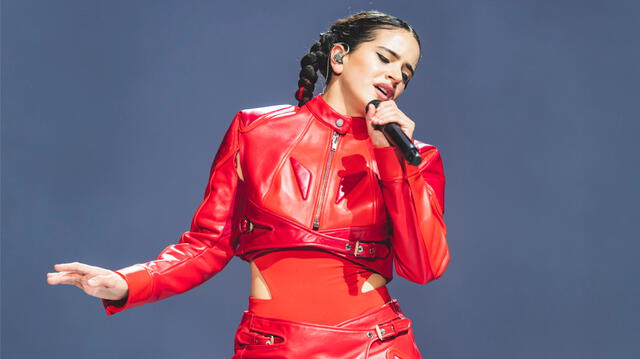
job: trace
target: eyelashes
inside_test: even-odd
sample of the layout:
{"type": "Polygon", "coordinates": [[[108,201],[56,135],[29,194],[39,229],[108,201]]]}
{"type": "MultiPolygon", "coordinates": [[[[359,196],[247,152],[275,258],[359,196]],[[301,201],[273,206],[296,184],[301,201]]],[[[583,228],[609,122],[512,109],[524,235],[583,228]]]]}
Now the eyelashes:
{"type": "Polygon", "coordinates": [[[385,63],[389,63],[390,62],[387,58],[382,55],[378,53],[378,55],[381,61],[385,63]]]}
{"type": "MultiPolygon", "coordinates": [[[[380,60],[384,63],[390,63],[390,60],[388,59],[384,56],[378,53],[377,54],[380,60]]],[[[407,75],[403,72],[402,74],[403,80],[406,86],[407,83],[408,85],[408,75],[407,75]]]]}

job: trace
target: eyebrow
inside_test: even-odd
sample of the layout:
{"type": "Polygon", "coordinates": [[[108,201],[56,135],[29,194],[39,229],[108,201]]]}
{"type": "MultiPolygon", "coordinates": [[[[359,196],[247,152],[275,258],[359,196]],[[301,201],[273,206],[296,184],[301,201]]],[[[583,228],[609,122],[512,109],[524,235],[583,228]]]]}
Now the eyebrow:
{"type": "MultiPolygon", "coordinates": [[[[377,47],[387,51],[393,56],[397,59],[401,59],[401,58],[397,53],[390,49],[383,46],[379,46],[377,47]]],[[[414,69],[413,68],[410,64],[406,63],[405,64],[406,66],[411,73],[411,74],[413,78],[414,73],[414,69]]]]}

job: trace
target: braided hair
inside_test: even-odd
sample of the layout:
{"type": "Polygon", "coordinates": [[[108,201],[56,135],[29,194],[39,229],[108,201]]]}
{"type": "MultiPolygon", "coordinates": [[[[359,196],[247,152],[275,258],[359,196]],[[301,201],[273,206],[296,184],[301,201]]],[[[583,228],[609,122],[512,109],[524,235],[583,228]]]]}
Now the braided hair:
{"type": "Polygon", "coordinates": [[[409,31],[416,39],[420,48],[420,40],[418,35],[411,26],[399,18],[374,10],[369,11],[363,11],[352,15],[347,18],[336,21],[327,31],[320,34],[320,39],[313,44],[310,49],[300,60],[301,69],[299,75],[298,88],[294,95],[300,107],[313,97],[318,69],[325,80],[325,84],[329,83],[333,73],[330,66],[329,54],[333,46],[338,43],[346,44],[349,51],[354,51],[361,43],[373,41],[375,37],[374,31],[380,29],[391,29],[400,28],[409,31]]]}

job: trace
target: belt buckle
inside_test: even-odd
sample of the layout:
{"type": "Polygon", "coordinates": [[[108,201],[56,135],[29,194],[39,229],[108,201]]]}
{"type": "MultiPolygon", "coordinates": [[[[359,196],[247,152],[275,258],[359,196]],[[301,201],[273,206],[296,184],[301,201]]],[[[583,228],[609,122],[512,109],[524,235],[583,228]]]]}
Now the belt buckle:
{"type": "Polygon", "coordinates": [[[356,241],[353,255],[356,257],[358,257],[358,253],[362,252],[365,249],[361,246],[363,245],[360,245],[359,241],[360,240],[356,241]]]}
{"type": "Polygon", "coordinates": [[[378,337],[382,342],[384,339],[385,329],[381,328],[379,324],[376,324],[375,329],[378,337]]]}

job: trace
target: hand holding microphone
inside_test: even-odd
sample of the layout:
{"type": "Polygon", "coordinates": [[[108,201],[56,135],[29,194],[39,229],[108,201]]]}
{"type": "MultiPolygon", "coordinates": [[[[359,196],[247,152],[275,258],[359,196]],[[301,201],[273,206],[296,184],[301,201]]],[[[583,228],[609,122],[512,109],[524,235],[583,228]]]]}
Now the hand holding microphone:
{"type": "Polygon", "coordinates": [[[413,133],[415,123],[412,121],[398,109],[394,101],[390,100],[388,101],[372,100],[366,105],[365,112],[370,136],[375,147],[395,146],[400,149],[408,163],[417,166],[422,160],[417,149],[410,139],[413,133]]]}

